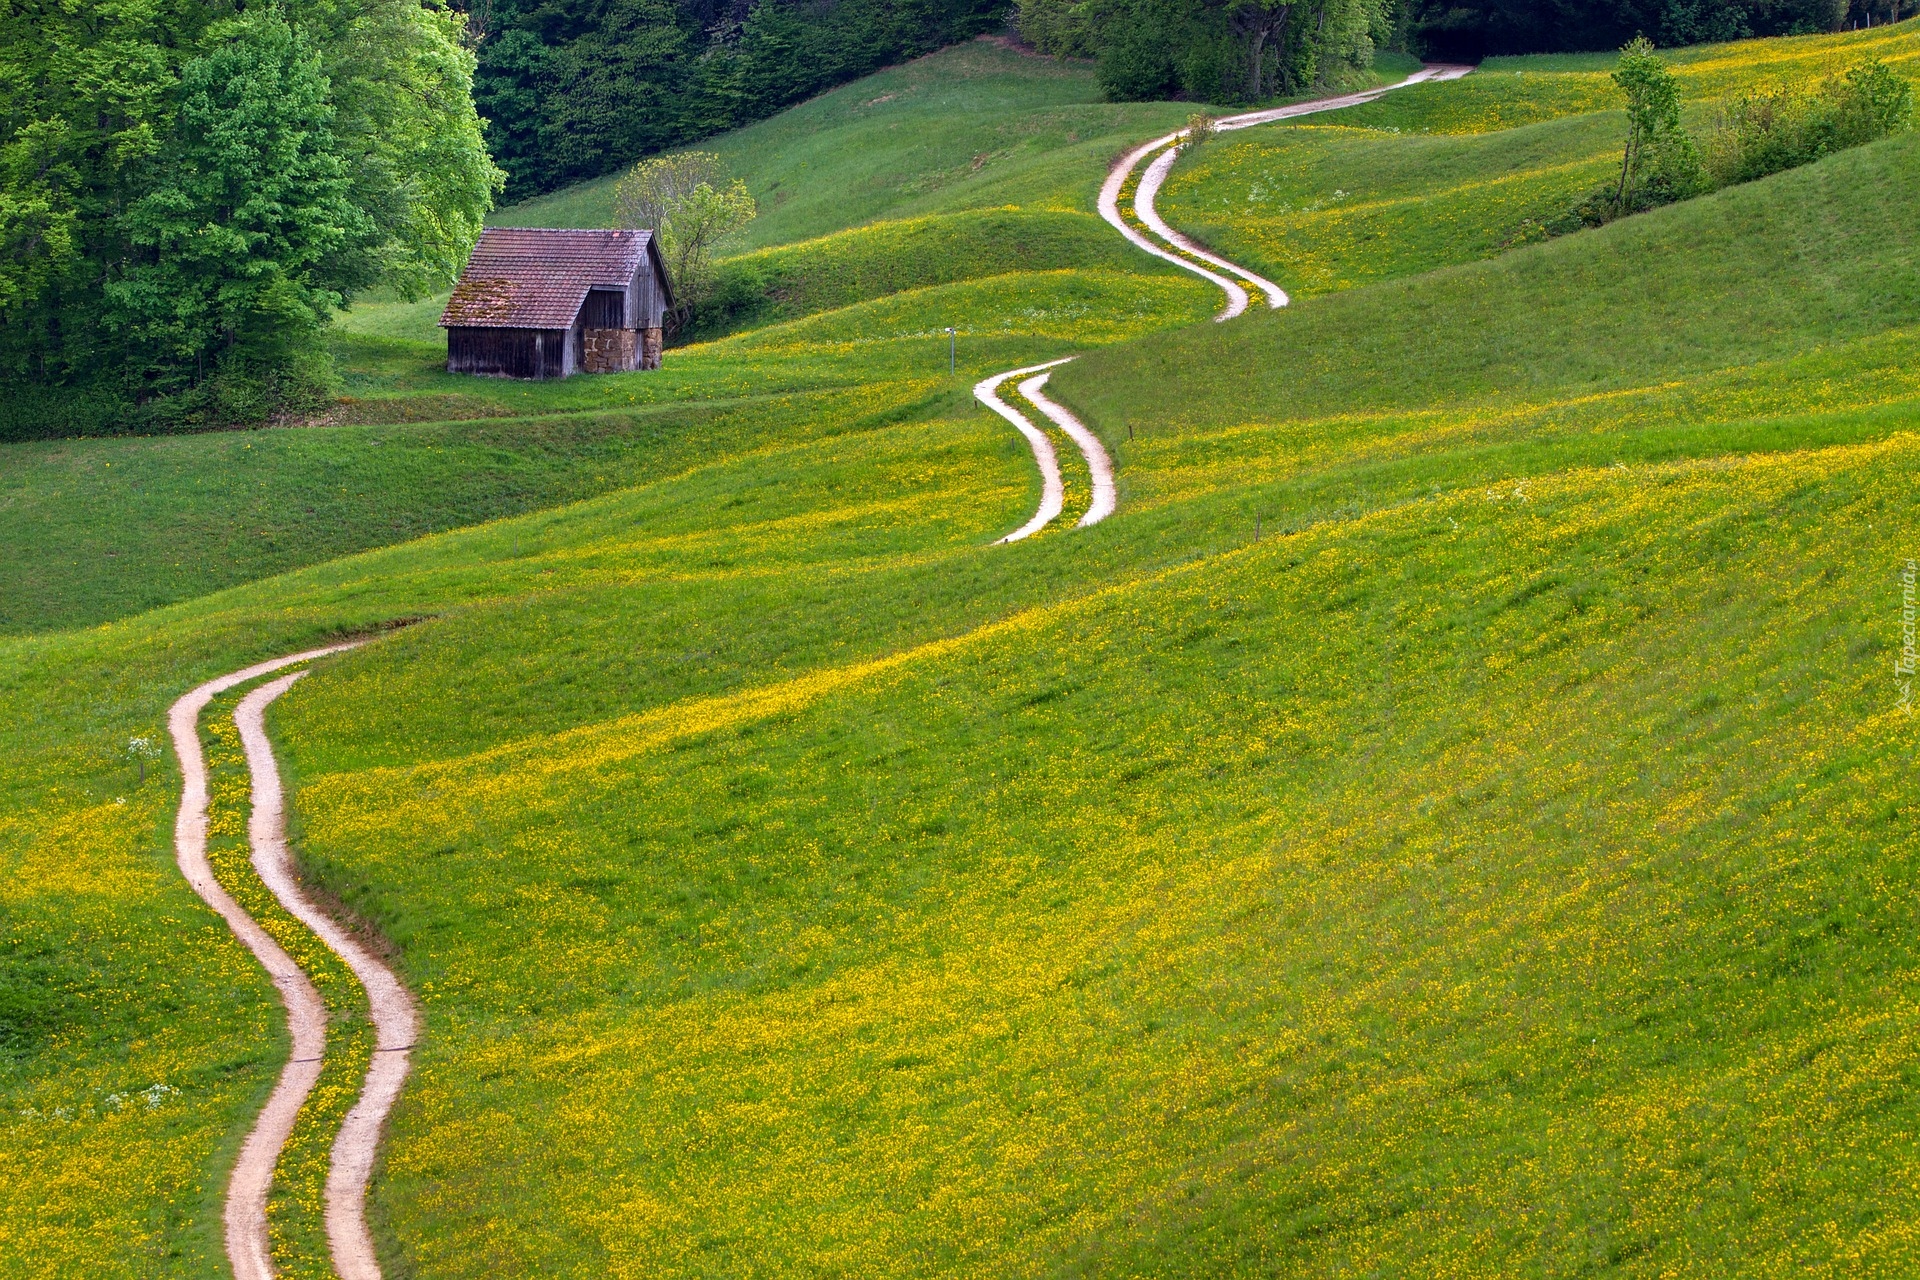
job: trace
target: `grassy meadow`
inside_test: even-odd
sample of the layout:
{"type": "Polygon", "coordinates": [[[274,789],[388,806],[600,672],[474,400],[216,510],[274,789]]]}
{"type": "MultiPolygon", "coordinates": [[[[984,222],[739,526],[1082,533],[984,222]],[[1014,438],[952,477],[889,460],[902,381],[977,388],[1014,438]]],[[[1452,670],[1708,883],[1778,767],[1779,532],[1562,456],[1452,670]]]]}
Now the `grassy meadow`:
{"type": "MultiPolygon", "coordinates": [[[[434,369],[430,306],[367,306],[342,326],[345,398],[325,422],[254,433],[0,446],[0,743],[0,911],[0,1271],[30,1276],[218,1276],[220,1185],[285,1049],[272,987],[172,867],[173,765],[139,771],[129,749],[194,682],[326,637],[391,628],[302,681],[270,713],[309,878],[388,936],[427,1021],[372,1196],[389,1275],[1910,1275],[1920,1262],[1914,723],[1894,679],[1903,565],[1920,553],[1920,231],[1907,216],[1920,150],[1912,134],[1596,231],[1503,249],[1500,228],[1618,145],[1599,63],[1523,61],[1316,121],[1217,139],[1180,162],[1162,208],[1301,291],[1296,307],[1216,326],[1208,287],[1085,232],[1106,159],[1191,108],[1098,105],[1089,74],[978,43],[869,79],[716,143],[770,207],[734,266],[783,283],[777,305],[647,373],[535,386],[456,379],[434,369]],[[1119,467],[1120,512],[1102,525],[991,546],[1032,511],[1039,486],[1023,442],[966,395],[980,375],[1069,353],[1048,387],[1102,434],[1119,467]],[[1332,186],[1369,210],[1366,235],[1304,212],[1332,186]]],[[[333,1074],[282,1167],[272,1224],[287,1274],[325,1275],[316,1203],[333,1074]]],[[[1865,34],[1683,52],[1699,101],[1785,61],[1852,58],[1865,34]]],[[[244,897],[231,736],[209,718],[218,869],[244,897]]],[[[326,971],[350,1074],[361,1010],[326,971]]],[[[555,221],[594,222],[591,187],[545,202],[555,221]]],[[[1912,62],[1913,24],[1870,35],[1912,62]]]]}
{"type": "MultiPolygon", "coordinates": [[[[1356,109],[1236,132],[1189,152],[1176,165],[1157,201],[1171,224],[1304,298],[1492,257],[1540,235],[1539,224],[1563,215],[1579,198],[1618,174],[1624,102],[1609,77],[1612,54],[1492,59],[1464,81],[1411,87],[1356,109]]],[[[1876,57],[1909,76],[1920,75],[1920,44],[1911,24],[1835,35],[1759,41],[1668,52],[1694,127],[1706,125],[1719,98],[1754,86],[1831,73],[1876,57]]]]}

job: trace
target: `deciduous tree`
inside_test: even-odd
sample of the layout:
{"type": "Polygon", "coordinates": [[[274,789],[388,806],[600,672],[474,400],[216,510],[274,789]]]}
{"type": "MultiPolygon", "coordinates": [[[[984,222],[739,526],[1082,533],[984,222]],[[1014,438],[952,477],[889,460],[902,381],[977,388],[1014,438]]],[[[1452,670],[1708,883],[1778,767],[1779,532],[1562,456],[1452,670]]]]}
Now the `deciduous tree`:
{"type": "Polygon", "coordinates": [[[17,385],[0,403],[0,431],[17,436],[39,429],[28,417],[49,414],[48,431],[123,426],[138,417],[128,399],[158,413],[201,419],[265,412],[288,388],[322,382],[326,357],[318,336],[332,311],[355,292],[380,284],[416,296],[447,284],[461,267],[499,184],[470,95],[473,62],[460,17],[435,0],[292,0],[235,7],[221,0],[14,0],[0,8],[0,376],[17,385]]]}
{"type": "Polygon", "coordinates": [[[652,230],[662,251],[674,295],[673,327],[683,331],[711,292],[714,277],[713,251],[755,218],[757,208],[743,181],[724,182],[719,158],[711,153],[686,152],[639,162],[616,184],[616,222],[623,227],[652,230]]]}
{"type": "Polygon", "coordinates": [[[1645,37],[1638,37],[1624,48],[1612,77],[1627,97],[1628,131],[1615,201],[1616,213],[1627,213],[1648,203],[1664,203],[1694,194],[1701,184],[1701,167],[1697,151],[1681,120],[1679,87],[1670,70],[1645,37]]]}

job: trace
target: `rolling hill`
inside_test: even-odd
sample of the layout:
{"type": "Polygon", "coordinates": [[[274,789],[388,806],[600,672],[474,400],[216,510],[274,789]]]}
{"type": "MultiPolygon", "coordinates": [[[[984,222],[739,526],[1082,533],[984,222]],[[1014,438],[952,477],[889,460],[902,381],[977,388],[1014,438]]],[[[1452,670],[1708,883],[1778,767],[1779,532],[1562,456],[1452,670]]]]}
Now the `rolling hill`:
{"type": "MultiPolygon", "coordinates": [[[[129,748],[192,683],[328,636],[379,631],[377,642],[322,663],[272,715],[311,881],[386,936],[428,1022],[373,1193],[388,1274],[1906,1274],[1914,1268],[1914,728],[1893,673],[1920,458],[1920,231],[1906,214],[1920,159],[1912,133],[1595,231],[1528,245],[1509,233],[1603,163],[1618,118],[1591,59],[1520,61],[1307,123],[1262,127],[1190,152],[1166,188],[1169,217],[1302,292],[1295,307],[1216,326],[1208,287],[1097,236],[1092,190],[1120,145],[1176,126],[1190,107],[1092,105],[1085,73],[979,45],[861,82],[717,144],[773,207],[734,266],[797,286],[737,332],[671,353],[663,373],[482,387],[437,373],[414,311],[368,307],[341,338],[353,381],[335,422],[243,435],[4,446],[0,533],[15,558],[0,641],[0,853],[8,868],[0,1256],[23,1274],[218,1275],[222,1172],[285,1053],[273,989],[172,869],[173,772],[138,772],[129,748]],[[1103,436],[1120,469],[1118,515],[994,547],[1032,509],[1036,484],[1024,446],[964,393],[978,376],[1068,353],[1049,386],[1103,436]],[[916,102],[952,127],[888,153],[883,109],[916,102]]],[[[1697,104],[1791,64],[1920,51],[1913,26],[1684,53],[1697,104]]],[[[297,1133],[272,1220],[287,1275],[326,1275],[316,1222],[325,1125],[297,1133]]],[[[209,721],[227,829],[238,840],[231,745],[209,721]]],[[[554,220],[595,218],[591,188],[544,204],[554,220]]],[[[346,997],[334,1013],[352,1066],[364,1025],[346,997]]]]}

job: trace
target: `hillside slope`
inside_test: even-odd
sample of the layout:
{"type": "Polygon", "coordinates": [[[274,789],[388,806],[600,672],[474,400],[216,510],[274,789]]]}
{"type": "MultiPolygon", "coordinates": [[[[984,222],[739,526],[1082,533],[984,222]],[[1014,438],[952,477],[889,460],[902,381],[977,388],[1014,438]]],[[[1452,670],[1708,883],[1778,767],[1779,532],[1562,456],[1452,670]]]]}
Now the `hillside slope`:
{"type": "MultiPolygon", "coordinates": [[[[770,396],[664,433],[616,493],[340,559],[79,632],[0,639],[0,718],[13,767],[0,784],[11,954],[35,980],[9,1008],[0,1257],[25,1274],[208,1274],[223,1161],[278,1061],[272,992],[174,876],[164,848],[173,780],[136,772],[126,745],[196,680],[343,630],[422,620],[318,671],[275,712],[310,872],[389,935],[429,1023],[374,1198],[393,1274],[1120,1274],[1905,1273],[1913,1268],[1912,822],[1900,792],[1916,752],[1890,669],[1920,455],[1920,297],[1902,201],[1920,154],[1906,137],[1603,230],[1221,326],[1200,323],[1215,300],[1176,277],[1071,269],[957,280],[786,321],[686,352],[664,375],[540,389],[519,421],[608,423],[630,413],[594,399],[630,393],[676,412],[770,396]],[[953,394],[936,321],[974,317],[964,357],[988,368],[1080,348],[1052,384],[1107,437],[1125,485],[1120,513],[1097,528],[989,547],[1032,508],[1030,462],[1002,425],[953,394]]],[[[373,406],[508,420],[521,389],[442,382],[395,344],[373,406]]],[[[285,1208],[292,1272],[311,1275],[297,1194],[285,1208]]]]}
{"type": "MultiPolygon", "coordinates": [[[[1620,94],[1609,77],[1614,55],[1494,58],[1457,86],[1417,86],[1333,116],[1242,132],[1184,156],[1165,188],[1160,207],[1176,226],[1305,296],[1490,257],[1536,237],[1617,168],[1625,125],[1620,94]]],[[[1829,35],[1662,51],[1672,62],[1690,127],[1704,134],[1725,96],[1786,80],[1815,78],[1874,59],[1908,76],[1920,74],[1920,25],[1909,23],[1829,35]]]]}
{"type": "MultiPolygon", "coordinates": [[[[1100,104],[1091,72],[975,42],[895,68],[712,143],[752,181],[765,209],[752,235],[800,242],[745,255],[736,268],[758,300],[723,327],[758,335],[673,351],[664,372],[533,387],[446,375],[439,300],[363,304],[344,319],[338,351],[346,395],[325,419],[291,431],[0,445],[0,539],[15,567],[0,579],[0,634],[95,624],[358,550],[588,497],[678,472],[798,417],[835,432],[874,420],[962,404],[970,381],[994,369],[1205,317],[1207,287],[1126,248],[1093,214],[1090,194],[1112,149],[1185,117],[1180,104],[1100,104]],[[959,370],[949,377],[946,326],[958,328],[959,370]],[[779,325],[829,311],[845,314],[793,330],[779,325]]],[[[539,205],[566,222],[579,213],[566,199],[539,205]]]]}
{"type": "Polygon", "coordinates": [[[1906,134],[1788,173],[1498,258],[1312,301],[1285,312],[1251,316],[1246,324],[1187,330],[1156,343],[1090,357],[1059,373],[1054,384],[1112,433],[1135,427],[1159,430],[1336,411],[1379,410],[1514,393],[1599,392],[1804,352],[1819,346],[1920,323],[1920,232],[1908,216],[1904,195],[1920,178],[1920,136],[1906,134]]]}
{"type": "MultiPolygon", "coordinates": [[[[0,906],[0,1270],[17,1275],[219,1275],[219,1192],[236,1143],[285,1055],[274,991],[180,880],[167,850],[177,779],[137,761],[175,695],[207,677],[351,631],[382,638],[315,671],[273,713],[311,880],[385,933],[428,1021],[373,1201],[389,1275],[596,1274],[1910,1274],[1915,1221],[1913,723],[1893,670],[1920,461],[1920,296],[1907,198],[1920,156],[1912,137],[1488,262],[1479,222],[1404,254],[1390,236],[1357,240],[1343,268],[1367,284],[1220,327],[1208,288],[1077,239],[1074,188],[1059,207],[932,211],[763,251],[814,293],[653,373],[534,387],[447,378],[406,331],[352,341],[352,398],[333,425],[171,441],[100,441],[2,454],[13,600],[106,626],[0,638],[0,906]],[[1051,385],[1107,437],[1125,490],[1112,520],[996,548],[1035,501],[1025,446],[964,396],[971,375],[1076,351],[1051,385]],[[1009,217],[1056,228],[1068,248],[956,273],[1009,217]]],[[[1580,121],[1546,119],[1467,147],[1411,137],[1391,198],[1446,211],[1497,157],[1590,145],[1580,121]]],[[[283,1275],[325,1275],[317,1208],[328,1130],[310,1117],[283,1163],[272,1222],[283,1275]]],[[[1483,111],[1473,79],[1418,92],[1434,119],[1483,111]]],[[[238,850],[245,809],[227,772],[215,834],[238,850]]]]}
{"type": "MultiPolygon", "coordinates": [[[[698,145],[746,182],[762,211],[739,246],[747,251],[812,238],[879,220],[1015,205],[1093,212],[1092,195],[1114,152],[1139,138],[1181,124],[1191,109],[1175,103],[1104,103],[1091,67],[1021,54],[985,39],[960,45],[829,92],[773,118],[698,145]]],[[[614,180],[604,179],[496,211],[496,224],[531,226],[606,226],[612,221],[614,180]]]]}

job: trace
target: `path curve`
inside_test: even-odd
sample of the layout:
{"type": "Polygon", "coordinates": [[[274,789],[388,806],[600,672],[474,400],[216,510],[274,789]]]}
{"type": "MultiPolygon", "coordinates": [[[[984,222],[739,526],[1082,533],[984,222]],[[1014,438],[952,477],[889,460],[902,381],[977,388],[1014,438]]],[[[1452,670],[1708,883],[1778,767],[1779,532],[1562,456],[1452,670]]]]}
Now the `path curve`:
{"type": "Polygon", "coordinates": [[[1119,209],[1119,198],[1132,171],[1148,156],[1181,140],[1186,131],[1177,131],[1143,144],[1122,157],[1110,172],[1100,192],[1098,206],[1101,216],[1131,243],[1146,253],[1173,263],[1212,282],[1227,294],[1227,306],[1214,318],[1221,323],[1242,314],[1247,308],[1249,299],[1245,289],[1239,284],[1155,243],[1125,220],[1119,209]]]}
{"type": "Polygon", "coordinates": [[[1012,425],[1027,439],[1041,474],[1043,485],[1041,502],[1033,517],[1019,528],[996,541],[996,545],[1019,541],[1036,533],[1059,515],[1064,505],[1064,488],[1055,451],[1049,437],[1023,414],[1000,398],[997,389],[1010,379],[1051,369],[1072,359],[1068,357],[1042,364],[1024,367],[994,375],[977,383],[973,389],[976,398],[1012,425]]]}
{"type": "MultiPolygon", "coordinates": [[[[1276,309],[1289,305],[1290,298],[1281,287],[1226,259],[1214,254],[1175,229],[1159,215],[1155,202],[1159,191],[1181,151],[1179,146],[1169,146],[1156,157],[1144,172],[1136,190],[1133,205],[1136,217],[1164,241],[1179,248],[1186,254],[1217,266],[1261,290],[1266,296],[1270,307],[1276,309]]],[[[1241,297],[1237,306],[1230,293],[1228,311],[1215,319],[1224,320],[1243,311],[1246,305],[1245,290],[1237,290],[1241,297]]]]}
{"type": "Polygon", "coordinates": [[[1018,384],[1018,391],[1071,438],[1087,461],[1091,480],[1091,500],[1087,511],[1077,523],[1077,527],[1086,527],[1105,519],[1117,507],[1117,494],[1111,460],[1098,437],[1065,408],[1042,394],[1041,390],[1050,376],[1050,371],[1043,371],[1018,384]]]}
{"type": "MultiPolygon", "coordinates": [[[[1215,319],[1220,322],[1244,313],[1250,300],[1242,284],[1223,278],[1221,270],[1265,293],[1271,308],[1288,306],[1290,299],[1281,287],[1202,247],[1170,226],[1159,214],[1154,201],[1178,155],[1187,131],[1180,130],[1149,142],[1124,155],[1110,172],[1102,190],[1099,205],[1101,215],[1132,243],[1155,256],[1173,262],[1221,287],[1227,296],[1227,306],[1215,319]],[[1119,210],[1119,196],[1135,169],[1149,156],[1155,157],[1142,176],[1133,201],[1134,214],[1163,244],[1154,243],[1125,220],[1119,210]]],[[[1369,103],[1390,92],[1416,84],[1458,79],[1472,72],[1470,65],[1430,64],[1400,82],[1357,92],[1224,117],[1214,122],[1217,130],[1230,131],[1369,103]]]]}
{"type": "MultiPolygon", "coordinates": [[[[1248,285],[1262,292],[1271,308],[1287,307],[1291,299],[1278,285],[1204,248],[1169,225],[1156,210],[1156,197],[1178,156],[1185,129],[1152,140],[1127,152],[1111,169],[1098,196],[1100,216],[1139,250],[1172,263],[1215,284],[1226,296],[1226,305],[1214,318],[1220,323],[1243,314],[1251,304],[1248,285]],[[1150,156],[1154,157],[1137,185],[1133,201],[1134,215],[1161,243],[1134,227],[1120,212],[1120,197],[1135,169],[1150,156]]],[[[1050,370],[1073,357],[996,374],[975,384],[974,394],[981,402],[1016,428],[1028,441],[1042,475],[1044,495],[1033,518],[997,543],[1017,542],[1038,532],[1060,514],[1065,501],[1056,453],[1046,433],[996,393],[1008,379],[1037,374],[1020,383],[1017,390],[1065,432],[1085,456],[1092,478],[1093,500],[1077,526],[1092,526],[1112,513],[1118,503],[1111,460],[1097,436],[1061,406],[1040,394],[1050,370]]],[[[1415,84],[1459,79],[1474,68],[1451,64],[1430,64],[1398,83],[1354,93],[1229,116],[1215,122],[1216,129],[1227,131],[1368,103],[1389,92],[1415,84]]]]}
{"type": "MultiPolygon", "coordinates": [[[[354,640],[264,662],[205,683],[180,698],[170,710],[169,729],[182,770],[183,788],[175,835],[177,861],[190,885],[225,921],[269,973],[287,1009],[293,1048],[273,1091],[247,1137],[229,1180],[223,1217],[227,1251],[237,1280],[273,1280],[266,1211],[276,1163],[324,1063],[327,1014],[319,992],[286,952],[218,883],[207,860],[208,776],[198,736],[198,719],[212,698],[253,679],[366,643],[354,640]]],[[[380,1280],[381,1274],[364,1214],[365,1193],[384,1123],[406,1077],[419,1023],[414,1001],[395,975],[354,937],[314,905],[300,889],[285,838],[284,793],[264,723],[265,708],[307,673],[301,669],[259,687],[243,698],[234,715],[249,767],[253,804],[248,830],[254,867],[282,905],[345,961],[366,990],[377,1043],[357,1102],[344,1121],[331,1151],[325,1217],[334,1266],[342,1280],[380,1280]]]]}

